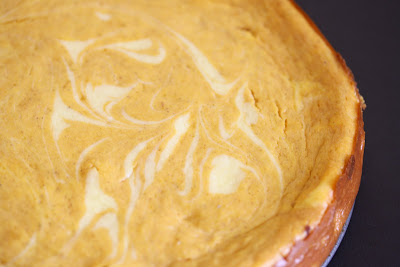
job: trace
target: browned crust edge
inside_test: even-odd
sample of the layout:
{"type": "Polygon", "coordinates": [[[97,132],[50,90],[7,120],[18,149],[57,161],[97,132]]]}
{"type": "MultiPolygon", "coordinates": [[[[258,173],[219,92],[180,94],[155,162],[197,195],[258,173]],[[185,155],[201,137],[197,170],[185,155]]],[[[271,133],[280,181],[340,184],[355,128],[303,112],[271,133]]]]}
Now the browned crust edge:
{"type": "Polygon", "coordinates": [[[313,29],[317,33],[336,56],[338,61],[346,72],[350,81],[353,86],[359,100],[356,134],[354,138],[352,153],[347,160],[342,174],[337,181],[333,196],[333,200],[328,206],[319,224],[310,232],[309,226],[304,229],[307,235],[304,239],[296,242],[293,246],[288,254],[274,266],[321,266],[327,258],[335,245],[354,203],[359,187],[361,178],[365,139],[363,116],[363,110],[365,106],[364,100],[360,95],[353,75],[341,55],[337,53],[311,19],[297,4],[294,0],[290,0],[295,8],[303,15],[313,29]]]}

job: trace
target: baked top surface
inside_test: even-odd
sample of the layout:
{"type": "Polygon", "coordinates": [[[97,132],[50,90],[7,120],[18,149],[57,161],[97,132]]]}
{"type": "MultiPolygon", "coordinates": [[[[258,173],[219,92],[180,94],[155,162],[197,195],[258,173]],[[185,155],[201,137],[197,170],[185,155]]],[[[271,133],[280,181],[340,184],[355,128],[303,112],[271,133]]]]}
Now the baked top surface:
{"type": "Polygon", "coordinates": [[[335,184],[353,148],[359,100],[351,80],[331,50],[290,1],[120,1],[19,1],[3,1],[0,5],[0,122],[3,126],[0,137],[0,216],[1,264],[41,266],[84,266],[103,265],[118,266],[171,265],[272,264],[285,255],[293,244],[317,225],[332,197],[335,184]]]}

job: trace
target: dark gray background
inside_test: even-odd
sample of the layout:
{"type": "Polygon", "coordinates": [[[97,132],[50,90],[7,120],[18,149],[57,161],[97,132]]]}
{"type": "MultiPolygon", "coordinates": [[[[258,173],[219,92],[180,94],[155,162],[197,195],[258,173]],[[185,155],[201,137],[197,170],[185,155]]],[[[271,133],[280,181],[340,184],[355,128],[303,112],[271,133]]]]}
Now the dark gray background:
{"type": "Polygon", "coordinates": [[[400,1],[390,0],[379,1],[359,0],[296,0],[317,25],[335,49],[343,56],[354,75],[360,92],[364,96],[367,106],[364,115],[366,138],[366,143],[362,179],[359,193],[357,197],[352,218],[346,234],[329,267],[342,266],[400,266],[400,171],[400,141],[400,81],[400,58],[399,54],[400,44],[400,1]]]}

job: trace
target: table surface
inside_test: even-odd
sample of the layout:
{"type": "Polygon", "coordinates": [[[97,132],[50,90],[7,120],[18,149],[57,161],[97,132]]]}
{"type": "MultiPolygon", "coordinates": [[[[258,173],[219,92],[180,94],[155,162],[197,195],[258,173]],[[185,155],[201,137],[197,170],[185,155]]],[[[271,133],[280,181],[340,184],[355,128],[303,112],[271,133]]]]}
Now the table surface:
{"type": "Polygon", "coordinates": [[[400,266],[399,256],[400,242],[400,178],[396,173],[396,167],[400,165],[400,149],[399,145],[400,131],[400,103],[400,58],[399,54],[400,44],[400,15],[398,11],[400,6],[400,1],[394,0],[371,1],[367,0],[295,0],[315,22],[332,45],[343,57],[354,74],[358,87],[366,102],[367,108],[364,114],[366,142],[363,171],[360,189],[356,201],[353,214],[346,235],[332,260],[328,266],[400,266]]]}

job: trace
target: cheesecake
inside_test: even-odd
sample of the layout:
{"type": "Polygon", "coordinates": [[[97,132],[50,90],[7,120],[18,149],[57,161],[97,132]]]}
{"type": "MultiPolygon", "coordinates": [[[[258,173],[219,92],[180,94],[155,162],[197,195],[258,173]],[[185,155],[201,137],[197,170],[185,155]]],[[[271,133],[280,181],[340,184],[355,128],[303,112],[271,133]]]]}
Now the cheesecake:
{"type": "Polygon", "coordinates": [[[324,262],[334,245],[354,202],[360,182],[364,142],[362,111],[365,106],[349,69],[307,16],[290,0],[161,1],[157,0],[21,1],[4,0],[0,5],[0,195],[0,266],[318,266],[324,262]]]}

